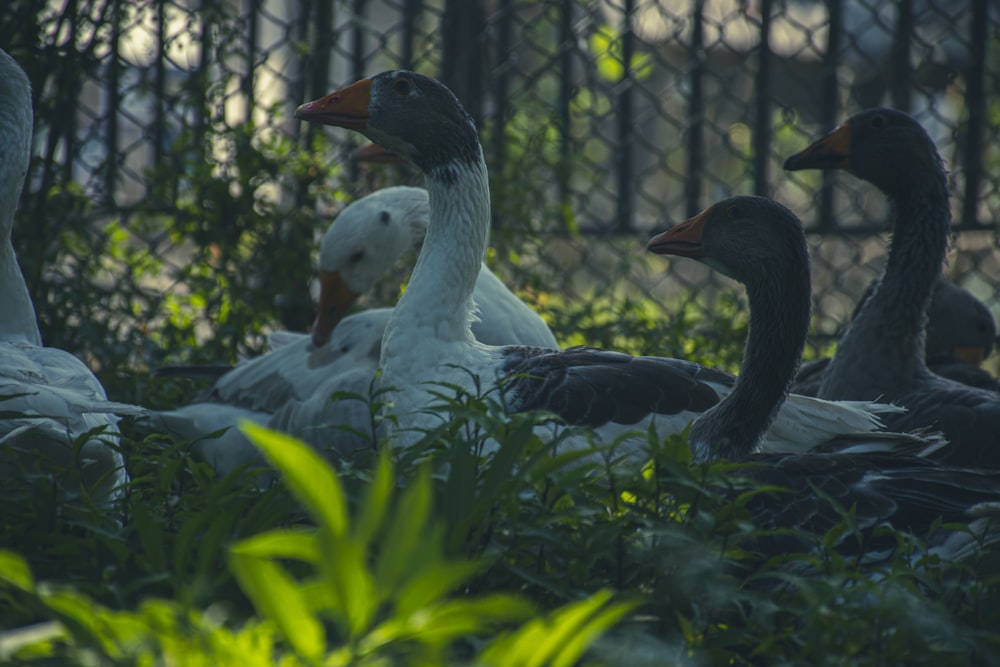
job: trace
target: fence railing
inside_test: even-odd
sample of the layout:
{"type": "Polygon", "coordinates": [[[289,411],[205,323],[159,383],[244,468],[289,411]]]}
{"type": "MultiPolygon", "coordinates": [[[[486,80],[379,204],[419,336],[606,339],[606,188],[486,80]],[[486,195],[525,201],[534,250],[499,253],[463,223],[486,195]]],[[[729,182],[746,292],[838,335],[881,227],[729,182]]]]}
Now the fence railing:
{"type": "MultiPolygon", "coordinates": [[[[886,209],[868,186],[836,174],[784,174],[781,161],[854,111],[881,103],[910,111],[928,127],[949,166],[958,239],[947,273],[997,308],[1000,274],[994,244],[1000,199],[1000,8],[986,0],[736,0],[470,1],[381,0],[197,3],[68,0],[43,6],[13,2],[0,9],[0,44],[22,62],[36,88],[36,154],[14,238],[49,340],[114,364],[155,363],[201,344],[209,356],[258,349],[267,326],[306,327],[312,316],[305,266],[321,230],[345,199],[394,180],[415,178],[411,172],[373,173],[347,159],[358,138],[345,133],[301,126],[290,117],[295,106],[348,82],[388,68],[414,68],[437,76],[454,90],[479,123],[494,184],[496,264],[517,285],[579,297],[593,292],[671,295],[678,287],[663,280],[663,264],[636,257],[636,240],[731,193],[774,195],[799,213],[813,234],[818,334],[833,335],[878,265],[886,209]],[[92,330],[79,326],[95,310],[110,313],[92,330]]],[[[673,274],[699,295],[722,283],[709,273],[673,274]]]]}

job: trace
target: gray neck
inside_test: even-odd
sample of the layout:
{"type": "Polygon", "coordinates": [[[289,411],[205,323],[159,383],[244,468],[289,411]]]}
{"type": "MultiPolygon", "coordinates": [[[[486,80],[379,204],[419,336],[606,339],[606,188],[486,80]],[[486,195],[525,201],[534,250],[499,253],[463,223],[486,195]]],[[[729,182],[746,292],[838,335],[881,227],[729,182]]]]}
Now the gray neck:
{"type": "Polygon", "coordinates": [[[839,342],[836,353],[825,373],[819,395],[829,399],[875,399],[890,400],[912,387],[916,379],[930,374],[925,363],[925,337],[926,315],[934,287],[940,276],[946,252],[951,218],[946,186],[942,173],[940,179],[912,188],[908,197],[893,198],[894,223],[887,261],[879,284],[839,342]]]}
{"type": "Polygon", "coordinates": [[[810,312],[810,282],[807,268],[794,276],[769,276],[765,282],[746,286],[750,308],[750,323],[743,361],[736,384],[728,396],[697,420],[690,431],[696,461],[743,458],[755,451],[762,437],[772,423],[788,392],[789,386],[799,363],[808,332],[810,312]]]}

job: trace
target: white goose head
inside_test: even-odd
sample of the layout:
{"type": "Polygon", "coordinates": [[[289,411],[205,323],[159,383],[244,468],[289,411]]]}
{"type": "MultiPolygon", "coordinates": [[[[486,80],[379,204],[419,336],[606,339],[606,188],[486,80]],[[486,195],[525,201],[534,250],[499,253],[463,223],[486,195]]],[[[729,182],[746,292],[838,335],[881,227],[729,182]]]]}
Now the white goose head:
{"type": "Polygon", "coordinates": [[[423,188],[398,186],[383,189],[354,202],[344,209],[329,227],[322,240],[319,263],[320,293],[318,311],[312,334],[314,343],[318,346],[324,345],[339,322],[348,312],[359,296],[372,288],[392,266],[401,255],[419,243],[426,232],[429,213],[428,194],[423,188]]]}

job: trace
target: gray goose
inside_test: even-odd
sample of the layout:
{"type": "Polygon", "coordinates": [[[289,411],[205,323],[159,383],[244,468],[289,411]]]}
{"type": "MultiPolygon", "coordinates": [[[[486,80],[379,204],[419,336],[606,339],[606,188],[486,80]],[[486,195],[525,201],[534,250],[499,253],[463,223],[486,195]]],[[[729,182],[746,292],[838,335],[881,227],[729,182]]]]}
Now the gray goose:
{"type": "MultiPolygon", "coordinates": [[[[980,365],[991,353],[997,337],[996,324],[987,306],[967,290],[943,278],[935,285],[928,311],[925,352],[926,365],[933,373],[972,386],[1000,392],[999,380],[980,365]]],[[[818,394],[824,371],[829,363],[830,358],[819,358],[803,364],[792,385],[792,392],[813,396],[818,394]]],[[[878,284],[877,279],[865,290],[852,315],[853,320],[878,284]]]]}
{"type": "MultiPolygon", "coordinates": [[[[878,526],[888,525],[928,538],[928,546],[942,558],[961,559],[978,552],[977,537],[991,544],[1000,538],[997,522],[1000,514],[1000,471],[982,471],[941,464],[925,456],[931,452],[916,447],[906,450],[858,446],[878,434],[842,439],[823,452],[812,451],[799,454],[755,454],[755,442],[785,397],[807,335],[810,306],[809,263],[805,235],[795,214],[771,199],[740,195],[717,203],[704,212],[652,238],[648,247],[653,252],[697,259],[746,286],[752,321],[739,384],[747,390],[738,397],[736,391],[697,420],[689,433],[694,447],[724,452],[727,457],[748,463],[736,471],[767,491],[756,495],[747,505],[758,526],[795,530],[771,535],[758,548],[770,554],[811,548],[816,542],[810,535],[821,534],[843,519],[843,509],[851,508],[859,530],[866,534],[864,558],[876,561],[895,547],[892,536],[879,535],[878,526]],[[938,520],[959,523],[970,531],[933,530],[938,520]]],[[[844,552],[858,547],[848,537],[837,546],[844,552]]],[[[887,439],[906,436],[885,433],[887,439]]]]}
{"type": "Polygon", "coordinates": [[[933,374],[925,362],[925,327],[927,310],[933,289],[940,276],[948,242],[951,218],[945,170],[934,143],[917,120],[900,111],[878,108],[857,113],[832,132],[785,161],[785,169],[843,169],[874,185],[888,197],[893,209],[892,238],[884,271],[874,291],[838,343],[837,350],[822,379],[818,396],[829,399],[878,399],[896,402],[909,410],[905,413],[886,417],[886,427],[893,430],[938,429],[952,442],[945,452],[949,461],[960,464],[1000,467],[1000,396],[995,392],[973,387],[933,374]]]}

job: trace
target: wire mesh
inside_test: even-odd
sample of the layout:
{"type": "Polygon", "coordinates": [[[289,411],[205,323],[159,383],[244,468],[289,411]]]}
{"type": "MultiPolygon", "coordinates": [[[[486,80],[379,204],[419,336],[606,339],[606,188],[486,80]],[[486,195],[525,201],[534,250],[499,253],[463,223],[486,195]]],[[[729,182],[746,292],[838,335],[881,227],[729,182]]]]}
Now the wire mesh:
{"type": "MultiPolygon", "coordinates": [[[[800,214],[809,231],[814,264],[815,340],[819,345],[837,334],[884,258],[886,207],[879,193],[847,175],[782,172],[782,160],[856,110],[881,104],[914,113],[936,140],[951,173],[956,235],[945,274],[999,310],[995,219],[1000,208],[1000,9],[986,0],[683,0],[440,1],[398,0],[209,2],[74,0],[44,4],[13,0],[0,9],[0,44],[21,62],[35,86],[35,153],[13,238],[48,341],[86,356],[97,368],[135,368],[182,360],[230,359],[262,349],[268,328],[307,329],[312,317],[311,264],[319,235],[345,201],[385,184],[420,181],[411,169],[367,169],[348,160],[359,139],[348,132],[300,126],[290,115],[296,105],[359,78],[390,68],[413,68],[438,77],[454,90],[479,123],[491,173],[494,200],[493,265],[540,307],[575,300],[638,301],[651,295],[667,312],[683,303],[713,308],[715,294],[734,286],[702,267],[644,256],[647,236],[727,195],[753,193],[775,197],[800,214]]],[[[392,302],[398,282],[369,297],[368,303],[392,302]]]]}

